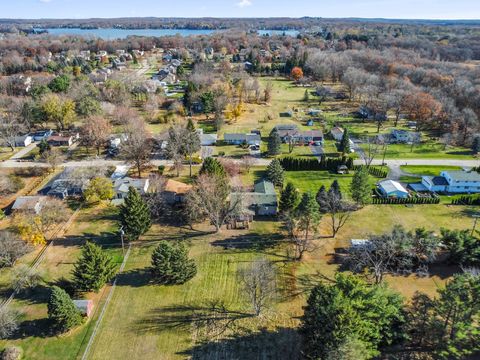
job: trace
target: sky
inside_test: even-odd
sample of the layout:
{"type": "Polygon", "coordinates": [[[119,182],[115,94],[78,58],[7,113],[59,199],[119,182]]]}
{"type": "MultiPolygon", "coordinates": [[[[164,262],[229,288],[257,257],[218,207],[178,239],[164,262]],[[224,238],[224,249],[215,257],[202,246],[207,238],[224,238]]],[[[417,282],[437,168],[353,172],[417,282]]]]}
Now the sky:
{"type": "Polygon", "coordinates": [[[0,18],[25,18],[29,19],[44,18],[85,18],[100,17],[104,18],[125,17],[144,17],[148,16],[159,17],[301,17],[306,16],[331,18],[336,17],[388,18],[405,19],[480,19],[480,0],[0,0],[0,18]]]}

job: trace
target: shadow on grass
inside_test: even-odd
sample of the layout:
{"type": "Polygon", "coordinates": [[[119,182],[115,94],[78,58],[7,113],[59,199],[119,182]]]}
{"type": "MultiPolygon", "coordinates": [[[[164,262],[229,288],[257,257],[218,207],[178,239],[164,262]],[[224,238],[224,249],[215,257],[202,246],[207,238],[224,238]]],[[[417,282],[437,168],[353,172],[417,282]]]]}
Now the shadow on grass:
{"type": "Polygon", "coordinates": [[[51,321],[47,318],[28,320],[21,322],[18,329],[9,339],[12,340],[17,340],[24,339],[30,337],[35,337],[44,338],[49,337],[55,335],[55,333],[52,329],[52,325],[51,321]]]}
{"type": "Polygon", "coordinates": [[[280,244],[285,243],[284,237],[280,234],[249,233],[229,237],[224,239],[212,241],[210,244],[215,247],[221,247],[226,250],[230,249],[244,251],[253,251],[267,255],[278,257],[283,259],[286,261],[291,259],[286,255],[273,250],[280,250],[277,249],[280,244]]]}
{"type": "Polygon", "coordinates": [[[274,331],[270,331],[262,328],[259,332],[243,335],[245,336],[233,336],[223,339],[215,341],[204,341],[194,346],[190,349],[179,354],[197,360],[224,359],[247,359],[252,360],[259,359],[283,359],[296,360],[301,358],[300,347],[300,336],[295,329],[287,328],[278,328],[274,331]]]}
{"type": "Polygon", "coordinates": [[[80,236],[66,236],[54,240],[54,246],[62,246],[66,247],[73,246],[82,246],[88,241],[92,242],[98,245],[107,247],[116,246],[121,246],[121,240],[118,234],[111,232],[102,232],[97,234],[91,233],[85,233],[80,236]]]}
{"type": "Polygon", "coordinates": [[[144,319],[139,320],[136,324],[135,330],[144,333],[159,333],[166,330],[177,329],[189,330],[194,326],[198,328],[215,327],[217,336],[229,329],[234,322],[238,320],[253,317],[252,314],[227,309],[220,301],[212,301],[211,303],[204,306],[183,305],[171,306],[153,309],[144,319]]]}
{"type": "Polygon", "coordinates": [[[22,291],[15,294],[15,299],[19,300],[24,301],[30,304],[38,304],[47,303],[49,299],[51,290],[49,284],[40,284],[32,289],[22,291]]]}
{"type": "Polygon", "coordinates": [[[117,278],[117,286],[140,287],[155,283],[152,280],[152,276],[149,268],[143,268],[141,269],[136,269],[120,273],[117,278]]]}

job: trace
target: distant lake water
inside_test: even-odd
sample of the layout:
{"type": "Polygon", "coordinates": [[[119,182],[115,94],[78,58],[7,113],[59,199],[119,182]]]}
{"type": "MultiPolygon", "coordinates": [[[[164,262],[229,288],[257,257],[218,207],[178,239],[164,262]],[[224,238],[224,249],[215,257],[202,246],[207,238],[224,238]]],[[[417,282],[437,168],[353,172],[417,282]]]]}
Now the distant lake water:
{"type": "MultiPolygon", "coordinates": [[[[124,39],[129,36],[161,37],[164,36],[174,36],[178,34],[184,37],[194,35],[208,35],[213,33],[217,30],[175,29],[128,29],[106,28],[92,29],[70,28],[48,28],[44,29],[36,29],[34,30],[41,31],[47,30],[50,35],[75,35],[100,38],[107,40],[120,39],[124,39]]],[[[259,35],[284,35],[295,37],[299,34],[299,31],[293,30],[258,30],[259,35]]]]}
{"type": "Polygon", "coordinates": [[[216,30],[176,29],[126,29],[106,28],[92,29],[70,28],[49,28],[45,29],[35,29],[38,31],[43,30],[47,30],[50,35],[77,35],[89,37],[90,36],[100,38],[107,40],[119,39],[123,39],[129,36],[162,37],[160,36],[174,36],[178,34],[183,37],[194,35],[207,35],[211,34],[216,30]]]}

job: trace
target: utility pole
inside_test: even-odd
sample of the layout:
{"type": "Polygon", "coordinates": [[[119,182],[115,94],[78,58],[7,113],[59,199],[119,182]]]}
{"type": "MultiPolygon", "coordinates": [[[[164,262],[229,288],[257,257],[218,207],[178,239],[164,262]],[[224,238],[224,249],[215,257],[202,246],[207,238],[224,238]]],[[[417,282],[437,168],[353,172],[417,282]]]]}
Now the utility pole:
{"type": "Polygon", "coordinates": [[[123,226],[121,226],[119,231],[121,240],[122,250],[123,255],[125,255],[124,241],[124,237],[125,233],[123,229],[123,226]]]}

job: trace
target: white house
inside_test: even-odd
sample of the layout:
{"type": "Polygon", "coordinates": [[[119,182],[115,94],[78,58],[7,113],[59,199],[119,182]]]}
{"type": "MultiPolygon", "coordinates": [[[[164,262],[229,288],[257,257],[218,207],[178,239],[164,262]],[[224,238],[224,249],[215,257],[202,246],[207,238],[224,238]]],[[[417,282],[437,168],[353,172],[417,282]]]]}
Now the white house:
{"type": "Polygon", "coordinates": [[[216,144],[217,140],[217,135],[216,133],[212,134],[204,134],[203,129],[198,129],[197,131],[199,135],[201,144],[201,146],[212,146],[216,144]]]}
{"type": "Polygon", "coordinates": [[[242,133],[225,133],[224,136],[224,142],[228,144],[240,145],[244,143],[246,143],[249,145],[260,145],[261,141],[261,137],[259,134],[249,133],[246,134],[242,133]]]}
{"type": "Polygon", "coordinates": [[[385,197],[407,198],[409,194],[407,190],[398,182],[393,180],[383,180],[383,181],[378,182],[377,187],[380,193],[385,197]]]}
{"type": "Polygon", "coordinates": [[[390,142],[395,143],[408,143],[417,142],[421,139],[421,134],[417,132],[413,132],[399,129],[393,129],[390,134],[390,142]]]}
{"type": "Polygon", "coordinates": [[[17,136],[15,139],[15,146],[20,147],[26,147],[30,145],[33,141],[33,137],[29,135],[25,135],[21,136],[17,136]]]}
{"type": "Polygon", "coordinates": [[[429,191],[451,193],[480,193],[480,174],[475,171],[464,171],[460,170],[458,171],[442,171],[440,175],[435,177],[423,176],[422,178],[422,182],[429,191]]]}

